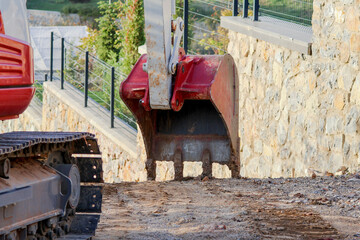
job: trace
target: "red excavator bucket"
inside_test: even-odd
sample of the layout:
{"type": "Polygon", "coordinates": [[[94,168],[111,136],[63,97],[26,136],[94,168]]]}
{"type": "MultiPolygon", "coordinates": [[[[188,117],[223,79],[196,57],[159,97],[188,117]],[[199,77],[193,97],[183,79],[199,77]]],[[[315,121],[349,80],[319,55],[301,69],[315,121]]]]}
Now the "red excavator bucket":
{"type": "Polygon", "coordinates": [[[229,55],[219,56],[184,56],[179,62],[176,73],[173,78],[171,110],[161,110],[151,109],[149,101],[149,93],[148,74],[143,71],[143,65],[147,60],[147,56],[143,55],[138,61],[127,79],[120,86],[120,96],[136,118],[144,139],[148,159],[146,165],[149,179],[156,179],[156,161],[174,161],[175,173],[175,179],[182,180],[183,161],[203,161],[203,176],[212,176],[212,162],[228,165],[233,177],[239,177],[239,152],[238,113],[239,109],[238,104],[239,91],[236,68],[233,58],[229,55]]]}

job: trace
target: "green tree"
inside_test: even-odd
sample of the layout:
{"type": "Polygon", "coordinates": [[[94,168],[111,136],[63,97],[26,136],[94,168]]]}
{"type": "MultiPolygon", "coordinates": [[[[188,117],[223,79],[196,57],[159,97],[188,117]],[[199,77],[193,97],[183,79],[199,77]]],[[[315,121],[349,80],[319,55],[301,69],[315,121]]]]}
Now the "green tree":
{"type": "Polygon", "coordinates": [[[120,1],[115,1],[109,4],[108,2],[101,1],[98,6],[102,16],[96,20],[98,23],[98,27],[99,29],[97,33],[96,42],[96,53],[99,58],[105,61],[111,60],[111,57],[116,56],[118,57],[120,53],[120,43],[119,39],[118,32],[120,28],[120,23],[119,19],[125,14],[123,14],[124,4],[120,1]]]}
{"type": "Polygon", "coordinates": [[[144,17],[143,0],[126,0],[125,3],[124,14],[121,19],[121,29],[118,33],[118,38],[120,42],[120,48],[121,46],[120,55],[120,70],[125,74],[129,74],[139,57],[138,51],[138,47],[144,44],[145,40],[144,29],[144,17]]]}

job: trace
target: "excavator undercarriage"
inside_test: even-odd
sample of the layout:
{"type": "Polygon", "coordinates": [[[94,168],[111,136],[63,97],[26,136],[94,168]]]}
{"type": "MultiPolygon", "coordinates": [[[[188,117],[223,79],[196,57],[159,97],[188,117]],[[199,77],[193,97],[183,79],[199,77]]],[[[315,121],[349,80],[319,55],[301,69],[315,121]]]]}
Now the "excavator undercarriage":
{"type": "Polygon", "coordinates": [[[43,132],[13,132],[0,135],[0,240],[27,239],[27,240],[40,239],[90,239],[94,234],[100,217],[102,198],[102,164],[100,152],[94,135],[87,133],[43,132]]]}

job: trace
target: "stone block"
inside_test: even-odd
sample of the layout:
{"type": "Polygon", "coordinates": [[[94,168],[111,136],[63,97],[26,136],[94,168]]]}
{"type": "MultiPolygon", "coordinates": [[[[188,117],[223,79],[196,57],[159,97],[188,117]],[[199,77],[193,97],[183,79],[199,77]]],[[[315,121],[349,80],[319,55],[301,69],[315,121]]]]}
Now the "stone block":
{"type": "Polygon", "coordinates": [[[328,134],[335,134],[341,132],[343,129],[343,120],[341,116],[336,115],[332,115],[327,117],[326,120],[325,132],[328,134]]]}
{"type": "Polygon", "coordinates": [[[345,121],[345,133],[350,134],[357,134],[359,117],[359,110],[357,106],[353,106],[350,111],[346,116],[345,121]]]}
{"type": "Polygon", "coordinates": [[[280,151],[280,158],[285,160],[289,158],[291,153],[289,148],[287,147],[283,147],[280,151]]]}
{"type": "Polygon", "coordinates": [[[273,155],[273,152],[271,146],[270,146],[266,144],[264,144],[263,147],[263,156],[270,157],[274,156],[273,155]]]}
{"type": "Polygon", "coordinates": [[[304,96],[303,92],[302,92],[298,90],[293,90],[293,91],[289,93],[288,104],[289,102],[289,110],[293,112],[296,112],[300,110],[303,105],[304,101],[304,96]]]}
{"type": "Polygon", "coordinates": [[[335,9],[333,4],[329,2],[329,3],[326,4],[323,9],[323,13],[325,18],[334,18],[334,15],[335,9]]]}
{"type": "Polygon", "coordinates": [[[349,62],[350,54],[350,47],[348,43],[343,42],[339,43],[341,42],[338,43],[338,48],[340,51],[340,59],[342,63],[346,63],[349,62]]]}
{"type": "Polygon", "coordinates": [[[249,116],[252,116],[253,114],[253,110],[252,101],[250,99],[246,99],[245,104],[245,108],[249,116]]]}
{"type": "Polygon", "coordinates": [[[249,53],[249,44],[247,40],[247,38],[245,38],[244,41],[238,41],[242,44],[241,45],[240,51],[241,57],[248,57],[249,53]]]}
{"type": "Polygon", "coordinates": [[[261,140],[259,139],[255,139],[254,142],[254,152],[260,154],[264,153],[263,152],[263,144],[261,140]]]}
{"type": "Polygon", "coordinates": [[[337,4],[337,6],[335,8],[335,22],[338,23],[344,23],[345,19],[345,15],[344,6],[341,4],[337,4]]]}
{"type": "Polygon", "coordinates": [[[334,135],[333,143],[330,150],[333,152],[342,152],[344,144],[345,139],[345,135],[343,134],[339,134],[335,136],[334,135]]]}
{"type": "Polygon", "coordinates": [[[310,95],[306,101],[305,105],[305,109],[309,112],[315,112],[317,111],[319,106],[319,102],[318,97],[319,99],[317,92],[314,92],[314,93],[310,95]]]}
{"type": "Polygon", "coordinates": [[[277,62],[278,63],[283,64],[284,62],[284,51],[282,49],[278,48],[275,50],[275,59],[277,62]]]}
{"type": "Polygon", "coordinates": [[[284,145],[286,142],[287,138],[288,124],[283,122],[284,121],[280,121],[277,129],[277,138],[278,142],[280,145],[284,145]]]}
{"type": "Polygon", "coordinates": [[[360,21],[359,17],[359,13],[357,9],[358,8],[353,7],[349,7],[346,14],[346,26],[348,30],[353,32],[357,32],[359,31],[360,21]]]}
{"type": "Polygon", "coordinates": [[[258,171],[257,173],[258,177],[265,178],[270,177],[271,175],[271,167],[274,163],[272,158],[260,156],[258,160],[259,162],[258,167],[258,171]]]}
{"type": "Polygon", "coordinates": [[[251,76],[253,67],[253,62],[251,57],[249,57],[248,59],[247,57],[246,66],[244,70],[244,73],[249,76],[251,76]]]}
{"type": "MultiPolygon", "coordinates": [[[[356,73],[352,68],[347,65],[344,65],[341,69],[338,78],[338,87],[347,91],[350,92],[356,77],[356,73]]],[[[360,37],[359,40],[360,42],[360,37]]]]}
{"type": "Polygon", "coordinates": [[[336,109],[341,110],[343,109],[346,101],[347,94],[343,93],[345,92],[340,91],[336,93],[335,93],[333,101],[333,105],[336,109]]]}
{"type": "Polygon", "coordinates": [[[355,32],[357,33],[352,33],[350,37],[350,47],[351,51],[355,52],[356,53],[360,52],[360,33],[359,33],[355,32]]]}
{"type": "Polygon", "coordinates": [[[305,77],[308,81],[308,85],[309,89],[311,92],[316,88],[317,84],[317,78],[314,72],[307,72],[305,76],[305,77]]]}
{"type": "Polygon", "coordinates": [[[330,158],[327,167],[327,171],[333,173],[334,173],[340,168],[343,166],[344,159],[342,154],[340,153],[332,153],[330,156],[330,158]]]}
{"type": "Polygon", "coordinates": [[[241,159],[245,161],[249,159],[251,157],[252,153],[251,149],[249,145],[244,145],[243,150],[241,154],[240,160],[241,159]]]}

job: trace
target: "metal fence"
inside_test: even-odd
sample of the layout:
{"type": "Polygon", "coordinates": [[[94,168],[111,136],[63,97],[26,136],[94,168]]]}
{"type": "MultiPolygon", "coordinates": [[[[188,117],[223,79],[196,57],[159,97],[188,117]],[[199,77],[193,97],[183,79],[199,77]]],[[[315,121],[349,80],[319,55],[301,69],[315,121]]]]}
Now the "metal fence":
{"type": "Polygon", "coordinates": [[[228,45],[227,30],[220,27],[220,16],[237,16],[248,17],[255,21],[259,21],[259,16],[266,16],[307,26],[311,25],[312,14],[313,10],[313,0],[245,0],[241,1],[235,0],[177,0],[177,15],[183,17],[185,23],[184,40],[183,44],[186,52],[190,54],[221,54],[225,53],[228,45]]]}
{"type": "Polygon", "coordinates": [[[308,26],[311,25],[311,22],[313,10],[313,0],[259,0],[259,11],[262,16],[268,16],[291,22],[297,23],[308,26]]]}
{"type": "Polygon", "coordinates": [[[83,93],[84,93],[84,107],[88,107],[88,101],[91,100],[96,102],[99,108],[109,111],[110,115],[109,125],[113,128],[115,118],[119,118],[135,129],[136,129],[136,122],[133,116],[119,96],[119,88],[120,84],[127,76],[114,69],[114,67],[91,55],[86,51],[76,46],[51,32],[50,74],[48,81],[59,80],[60,89],[65,89],[65,82],[69,83],[83,93]],[[53,61],[57,50],[60,51],[60,62],[53,61]]]}

